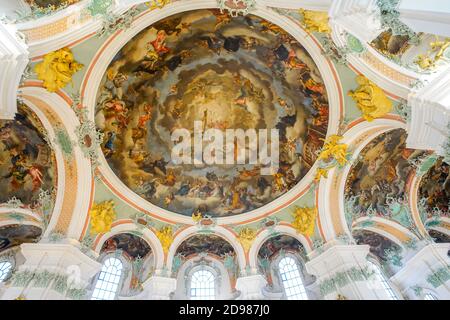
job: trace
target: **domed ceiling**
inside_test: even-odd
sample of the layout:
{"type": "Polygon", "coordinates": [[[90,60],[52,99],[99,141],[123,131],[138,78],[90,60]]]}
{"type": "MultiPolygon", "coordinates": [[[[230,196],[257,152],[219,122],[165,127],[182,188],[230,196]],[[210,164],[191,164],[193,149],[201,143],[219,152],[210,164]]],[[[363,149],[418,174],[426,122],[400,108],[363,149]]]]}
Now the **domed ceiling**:
{"type": "MultiPolygon", "coordinates": [[[[316,152],[322,147],[328,124],[328,100],[323,80],[313,60],[299,42],[277,26],[253,15],[233,18],[214,10],[199,10],[172,16],[144,29],[120,50],[108,67],[99,89],[96,113],[96,125],[105,133],[102,149],[108,163],[116,175],[132,190],[153,204],[167,210],[184,215],[200,214],[221,217],[244,213],[262,207],[288,191],[306,175],[317,157],[316,152]],[[217,129],[223,132],[228,129],[278,129],[280,154],[278,170],[268,175],[262,175],[261,164],[175,164],[171,157],[174,146],[179,142],[171,137],[175,129],[188,129],[194,141],[194,121],[201,122],[202,130],[217,129]]],[[[249,141],[233,140],[236,161],[236,150],[248,150],[249,141]]]]}

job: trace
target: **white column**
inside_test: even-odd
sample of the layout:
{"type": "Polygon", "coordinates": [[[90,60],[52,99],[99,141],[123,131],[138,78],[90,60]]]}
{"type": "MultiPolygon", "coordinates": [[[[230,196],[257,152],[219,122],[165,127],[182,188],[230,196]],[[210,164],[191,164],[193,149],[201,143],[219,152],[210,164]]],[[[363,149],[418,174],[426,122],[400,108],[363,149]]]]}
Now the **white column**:
{"type": "Polygon", "coordinates": [[[266,298],[263,293],[263,289],[267,286],[267,282],[264,276],[259,274],[255,274],[257,275],[243,276],[239,277],[236,282],[236,290],[240,291],[240,295],[238,299],[247,300],[261,300],[266,298]]]}
{"type": "Polygon", "coordinates": [[[368,266],[366,257],[369,253],[370,246],[364,245],[332,245],[322,253],[314,257],[306,264],[306,268],[309,274],[316,276],[323,300],[336,300],[339,294],[349,300],[383,300],[389,298],[380,281],[374,276],[370,277],[366,276],[372,272],[368,266]]]}
{"type": "Polygon", "coordinates": [[[401,288],[403,294],[410,299],[422,299],[422,296],[416,294],[415,289],[425,292],[432,292],[438,299],[445,300],[450,299],[450,260],[448,253],[450,248],[448,243],[443,243],[439,244],[430,244],[421,249],[419,252],[406,262],[402,269],[397,272],[390,280],[396,284],[398,288],[401,288]]]}
{"type": "Polygon", "coordinates": [[[379,12],[378,8],[376,5],[376,0],[358,0],[354,1],[342,0],[334,0],[329,11],[330,22],[343,28],[364,43],[370,42],[378,36],[381,32],[381,24],[377,12],[379,12]]]}
{"type": "Polygon", "coordinates": [[[17,93],[21,78],[29,60],[28,55],[27,46],[22,39],[17,36],[14,26],[0,23],[0,119],[13,119],[17,109],[17,93]]]}
{"type": "Polygon", "coordinates": [[[450,67],[442,71],[431,82],[419,90],[411,93],[408,98],[408,104],[411,108],[411,121],[408,130],[407,147],[410,148],[436,151],[440,155],[445,155],[444,144],[449,138],[450,129],[448,128],[450,121],[450,67]]]}
{"type": "Polygon", "coordinates": [[[14,273],[11,281],[1,297],[2,300],[10,300],[15,299],[20,296],[24,296],[28,300],[50,300],[85,299],[87,298],[84,294],[91,278],[101,269],[101,264],[82,253],[75,245],[67,243],[50,244],[46,243],[38,243],[36,244],[21,244],[21,252],[26,260],[14,273]]]}
{"type": "Polygon", "coordinates": [[[150,278],[144,282],[143,287],[144,288],[143,293],[139,296],[144,300],[167,300],[171,299],[171,294],[175,291],[176,287],[176,279],[174,278],[158,276],[155,275],[150,278]]]}
{"type": "Polygon", "coordinates": [[[14,27],[0,23],[0,107],[0,119],[13,119],[17,111],[17,91],[24,71],[28,63],[28,55],[27,46],[16,34],[14,27]]]}

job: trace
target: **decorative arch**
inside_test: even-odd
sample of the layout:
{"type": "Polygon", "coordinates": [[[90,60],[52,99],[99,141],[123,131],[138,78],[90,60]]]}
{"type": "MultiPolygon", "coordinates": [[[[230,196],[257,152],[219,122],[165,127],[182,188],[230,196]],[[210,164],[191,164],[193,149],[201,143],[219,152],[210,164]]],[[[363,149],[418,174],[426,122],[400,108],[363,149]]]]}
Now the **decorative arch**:
{"type": "Polygon", "coordinates": [[[357,160],[362,150],[374,139],[381,134],[394,129],[405,129],[406,125],[399,117],[389,115],[383,118],[376,119],[370,123],[362,119],[358,119],[349,124],[347,130],[344,134],[341,143],[347,144],[352,153],[351,158],[346,166],[342,169],[334,168],[329,171],[327,179],[321,179],[316,194],[316,202],[322,227],[324,231],[325,241],[329,241],[342,234],[351,234],[345,216],[345,208],[344,199],[346,182],[353,163],[357,160]]]}
{"type": "Polygon", "coordinates": [[[72,238],[79,239],[84,229],[91,200],[86,202],[86,199],[92,199],[93,189],[93,178],[91,174],[91,165],[89,160],[85,157],[77,144],[78,139],[75,134],[76,126],[79,125],[79,121],[71,107],[72,100],[61,90],[56,93],[51,93],[42,88],[41,82],[34,81],[32,82],[27,82],[25,87],[21,88],[21,97],[38,115],[43,122],[48,131],[49,139],[53,140],[56,136],[55,132],[56,128],[65,130],[73,145],[72,156],[71,158],[64,157],[61,148],[55,144],[55,151],[57,159],[58,177],[58,187],[56,201],[54,211],[46,233],[46,237],[53,229],[65,233],[67,237],[72,238]]]}
{"type": "MultiPolygon", "coordinates": [[[[180,2],[169,4],[160,10],[146,11],[136,18],[131,27],[125,31],[121,30],[110,36],[99,50],[89,66],[83,80],[81,91],[83,103],[88,108],[90,120],[94,119],[95,110],[98,87],[109,63],[120,49],[132,38],[146,27],[162,19],[175,14],[196,9],[217,8],[217,2],[209,0],[195,0],[187,2],[180,2]]],[[[343,95],[339,78],[332,62],[321,54],[322,48],[318,41],[310,34],[303,30],[299,23],[284,17],[269,8],[258,5],[252,13],[278,25],[298,40],[311,55],[322,75],[328,94],[330,117],[329,121],[328,134],[337,133],[339,120],[343,113],[343,95]]],[[[190,218],[179,214],[175,214],[151,204],[130,190],[111,170],[103,154],[99,155],[100,165],[99,170],[105,183],[109,186],[112,191],[124,198],[134,206],[158,219],[173,223],[194,224],[190,218]]],[[[289,205],[304,193],[313,177],[315,169],[315,165],[304,178],[294,187],[276,200],[260,208],[250,211],[244,215],[222,218],[218,218],[218,224],[231,224],[249,222],[276,212],[289,205]]]]}
{"type": "MultiPolygon", "coordinates": [[[[240,270],[245,270],[246,262],[246,258],[244,250],[242,246],[238,240],[235,234],[223,227],[218,226],[213,229],[214,234],[221,237],[226,241],[231,244],[236,254],[240,270]]],[[[167,257],[166,264],[168,270],[172,270],[173,260],[176,253],[178,247],[187,239],[197,234],[198,234],[199,229],[196,225],[185,229],[178,233],[175,237],[169,249],[167,257]]]]}
{"type": "Polygon", "coordinates": [[[250,249],[249,254],[249,266],[251,267],[252,271],[256,271],[258,267],[258,254],[260,249],[265,242],[270,239],[277,235],[287,235],[292,237],[298,240],[303,246],[307,254],[313,251],[312,245],[308,238],[296,232],[295,228],[285,225],[279,225],[274,228],[274,233],[266,229],[259,233],[255,239],[250,249]]]}
{"type": "Polygon", "coordinates": [[[109,239],[116,235],[123,233],[132,233],[136,231],[140,231],[143,235],[142,237],[147,243],[149,245],[154,256],[154,262],[155,272],[158,273],[163,269],[164,263],[164,254],[163,249],[159,240],[156,236],[150,229],[146,228],[142,230],[138,229],[134,223],[125,222],[127,223],[118,224],[112,227],[111,231],[107,233],[98,235],[94,242],[94,246],[93,250],[98,254],[101,250],[105,242],[109,239]]]}
{"type": "MultiPolygon", "coordinates": [[[[12,168],[8,176],[2,177],[2,183],[0,211],[0,219],[7,219],[14,214],[22,216],[16,219],[15,223],[25,220],[40,222],[40,226],[46,233],[50,231],[46,226],[47,220],[53,217],[52,212],[45,212],[39,208],[40,190],[46,190],[53,206],[55,200],[51,193],[54,187],[59,191],[58,175],[63,170],[59,170],[57,154],[46,140],[50,133],[51,129],[46,117],[34,108],[32,104],[20,103],[14,119],[1,121],[2,141],[5,147],[3,155],[9,162],[3,162],[2,166],[11,161],[12,168]],[[25,172],[21,179],[15,178],[13,174],[21,173],[25,172]],[[20,149],[15,146],[20,139],[20,149]]],[[[61,189],[60,194],[64,192],[61,189]]]]}

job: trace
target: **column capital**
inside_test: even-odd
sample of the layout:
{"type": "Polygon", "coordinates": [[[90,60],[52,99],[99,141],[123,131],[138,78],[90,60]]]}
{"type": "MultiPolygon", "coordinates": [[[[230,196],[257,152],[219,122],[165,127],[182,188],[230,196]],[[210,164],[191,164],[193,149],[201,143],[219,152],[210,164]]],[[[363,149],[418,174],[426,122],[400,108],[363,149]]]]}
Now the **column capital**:
{"type": "Polygon", "coordinates": [[[369,253],[370,247],[367,245],[333,245],[320,254],[312,258],[306,264],[306,268],[309,273],[318,277],[321,277],[349,269],[353,267],[365,267],[367,262],[367,256],[369,253]]]}
{"type": "Polygon", "coordinates": [[[68,299],[86,299],[86,289],[91,279],[101,268],[101,264],[82,253],[79,248],[71,244],[39,243],[25,243],[20,246],[21,252],[25,259],[25,261],[14,273],[10,283],[2,296],[4,300],[14,299],[21,295],[28,299],[38,300],[53,299],[61,300],[68,299]]]}
{"type": "Polygon", "coordinates": [[[450,123],[450,68],[446,68],[445,70],[441,70],[439,74],[427,84],[419,90],[409,94],[408,99],[408,104],[411,109],[411,120],[408,129],[407,147],[410,148],[435,151],[438,155],[445,156],[446,151],[444,147],[445,143],[449,138],[450,130],[448,127],[450,123]]]}
{"type": "Polygon", "coordinates": [[[237,278],[236,285],[236,290],[240,291],[241,295],[240,294],[239,299],[252,300],[264,299],[263,290],[267,285],[267,280],[263,275],[259,274],[244,276],[237,278]]]}
{"type": "Polygon", "coordinates": [[[396,273],[391,279],[392,282],[401,287],[403,291],[411,297],[409,298],[415,298],[415,296],[411,294],[411,288],[417,287],[431,289],[438,293],[440,299],[450,299],[450,259],[448,255],[449,251],[448,243],[442,243],[438,244],[434,243],[426,246],[420,250],[404,264],[403,268],[396,273]]]}
{"type": "Polygon", "coordinates": [[[143,284],[143,293],[139,296],[145,300],[167,300],[171,299],[171,295],[176,289],[177,284],[177,280],[174,278],[159,276],[154,275],[147,280],[143,284]]]}
{"type": "Polygon", "coordinates": [[[376,0],[358,0],[354,1],[340,0],[334,0],[329,11],[329,15],[332,23],[338,25],[343,28],[348,32],[356,37],[361,41],[368,44],[380,34],[382,29],[379,17],[379,10],[376,4],[376,0]]]}

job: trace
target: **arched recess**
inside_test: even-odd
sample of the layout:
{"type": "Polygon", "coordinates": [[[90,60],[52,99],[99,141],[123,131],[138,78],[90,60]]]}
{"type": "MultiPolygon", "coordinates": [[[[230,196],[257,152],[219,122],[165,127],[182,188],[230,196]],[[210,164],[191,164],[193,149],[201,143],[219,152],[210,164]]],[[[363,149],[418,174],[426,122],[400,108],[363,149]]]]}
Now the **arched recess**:
{"type": "Polygon", "coordinates": [[[287,235],[298,240],[302,244],[305,250],[308,255],[313,250],[311,244],[306,237],[296,232],[294,228],[284,225],[279,225],[274,228],[274,233],[266,229],[259,233],[252,244],[249,253],[249,265],[253,271],[257,271],[258,265],[258,254],[261,247],[266,241],[273,237],[277,235],[287,235]]]}
{"type": "Polygon", "coordinates": [[[379,217],[375,217],[371,219],[367,217],[361,217],[355,221],[353,226],[352,231],[362,230],[366,230],[377,233],[387,238],[402,248],[404,248],[404,243],[412,239],[416,240],[417,239],[416,235],[406,228],[399,224],[384,218],[379,217]],[[368,226],[363,224],[369,221],[373,222],[368,226]]]}
{"type": "Polygon", "coordinates": [[[11,248],[16,247],[24,243],[32,243],[38,241],[42,235],[43,230],[41,224],[37,222],[29,221],[24,221],[20,224],[17,223],[17,221],[5,220],[0,222],[0,253],[11,248]]]}
{"type": "Polygon", "coordinates": [[[41,87],[41,82],[27,82],[26,86],[21,89],[21,97],[42,120],[48,132],[51,141],[55,138],[55,129],[61,129],[65,130],[72,143],[73,148],[72,157],[65,157],[62,152],[60,147],[54,143],[57,160],[58,174],[58,188],[56,201],[54,210],[46,235],[53,230],[64,233],[69,238],[79,239],[82,233],[90,205],[90,201],[85,200],[90,199],[93,193],[93,180],[90,161],[84,156],[78,145],[78,139],[75,134],[77,126],[80,122],[71,108],[71,99],[63,92],[51,93],[41,87]]]}
{"type": "Polygon", "coordinates": [[[348,130],[344,134],[341,143],[348,144],[348,151],[352,153],[349,161],[343,169],[334,168],[329,171],[326,179],[322,178],[319,184],[317,195],[317,206],[322,227],[324,231],[325,241],[329,241],[334,239],[339,235],[345,234],[350,235],[351,233],[347,225],[344,206],[345,186],[348,176],[353,164],[358,158],[361,151],[375,138],[381,134],[394,129],[405,128],[405,124],[399,117],[387,115],[386,117],[377,119],[369,123],[362,119],[358,119],[351,123],[348,130]]]}
{"type": "Polygon", "coordinates": [[[0,138],[1,162],[0,219],[14,218],[16,225],[26,219],[40,223],[40,228],[48,234],[51,230],[48,226],[49,220],[53,218],[54,209],[57,205],[58,195],[53,196],[53,189],[59,191],[59,195],[63,194],[63,190],[59,190],[61,186],[58,175],[64,173],[63,169],[58,165],[59,155],[46,141],[46,137],[51,136],[53,132],[48,120],[34,105],[21,102],[13,120],[0,120],[0,138]]]}
{"type": "Polygon", "coordinates": [[[429,236],[430,230],[435,230],[450,235],[450,218],[448,214],[449,210],[449,206],[442,206],[446,199],[447,191],[450,185],[448,181],[450,181],[449,165],[443,162],[443,159],[432,154],[422,162],[411,182],[409,195],[410,199],[410,205],[414,220],[421,233],[425,238],[429,236]],[[434,222],[433,215],[434,206],[440,206],[440,214],[436,212],[439,216],[439,220],[437,224],[428,225],[429,223],[434,222]],[[438,190],[435,186],[440,186],[438,190]],[[428,189],[432,189],[425,192],[423,192],[428,189]],[[429,194],[428,191],[435,194],[429,194]],[[430,165],[430,160],[433,163],[430,165]],[[427,196],[421,193],[428,194],[427,196]],[[430,206],[430,199],[432,204],[430,206]]]}
{"type": "Polygon", "coordinates": [[[99,254],[105,242],[112,237],[121,233],[129,233],[133,234],[133,232],[138,231],[142,232],[142,237],[149,245],[154,256],[154,263],[155,271],[158,275],[163,268],[164,264],[164,254],[163,249],[159,240],[156,236],[150,229],[146,228],[142,230],[138,229],[134,223],[125,222],[125,223],[116,224],[108,233],[100,234],[96,237],[93,250],[99,254]]]}
{"type": "Polygon", "coordinates": [[[172,299],[179,300],[177,299],[186,300],[190,298],[188,289],[190,288],[189,282],[194,271],[204,268],[213,273],[215,277],[215,299],[225,300],[229,300],[233,299],[234,285],[231,280],[231,276],[220,259],[210,256],[204,257],[195,257],[184,262],[181,266],[176,276],[177,282],[177,286],[172,299]]]}
{"type": "MultiPolygon", "coordinates": [[[[90,64],[83,80],[81,91],[83,103],[89,110],[89,119],[94,119],[98,88],[109,64],[120,49],[132,38],[146,27],[166,17],[179,13],[198,9],[217,8],[217,2],[213,0],[194,0],[175,2],[167,5],[160,10],[146,11],[136,18],[129,29],[116,32],[107,39],[90,64]]],[[[258,4],[252,14],[263,18],[279,26],[294,37],[311,55],[321,74],[327,90],[330,112],[328,134],[337,133],[339,121],[343,114],[343,94],[337,72],[332,62],[323,55],[320,43],[310,34],[303,30],[299,23],[291,19],[287,19],[274,10],[258,4]]],[[[99,169],[105,182],[111,187],[114,193],[122,195],[135,206],[146,212],[163,220],[192,225],[193,223],[190,217],[172,213],[148,202],[133,192],[115,175],[107,163],[104,156],[100,153],[99,158],[100,164],[99,169]]],[[[314,176],[315,167],[313,167],[300,183],[274,201],[262,207],[242,215],[230,217],[218,218],[218,225],[242,223],[254,220],[278,211],[287,206],[304,193],[314,176]]]]}
{"type": "MultiPolygon", "coordinates": [[[[223,227],[218,226],[213,229],[214,234],[221,237],[226,241],[233,247],[236,254],[239,267],[240,270],[245,270],[246,264],[246,258],[244,250],[242,246],[238,240],[235,234],[223,227]]],[[[168,270],[172,270],[173,260],[177,250],[180,245],[187,239],[197,234],[201,230],[197,226],[193,226],[185,229],[178,233],[175,237],[170,247],[168,252],[166,265],[168,270]]]]}
{"type": "Polygon", "coordinates": [[[375,227],[376,228],[365,228],[357,229],[353,230],[352,235],[358,245],[369,245],[371,254],[377,258],[379,263],[389,267],[389,271],[391,272],[395,269],[397,269],[403,265],[402,259],[404,258],[404,246],[394,237],[389,233],[385,231],[375,227]],[[387,250],[391,251],[395,254],[400,251],[402,254],[396,258],[400,261],[388,261],[393,258],[387,256],[387,250]]]}

